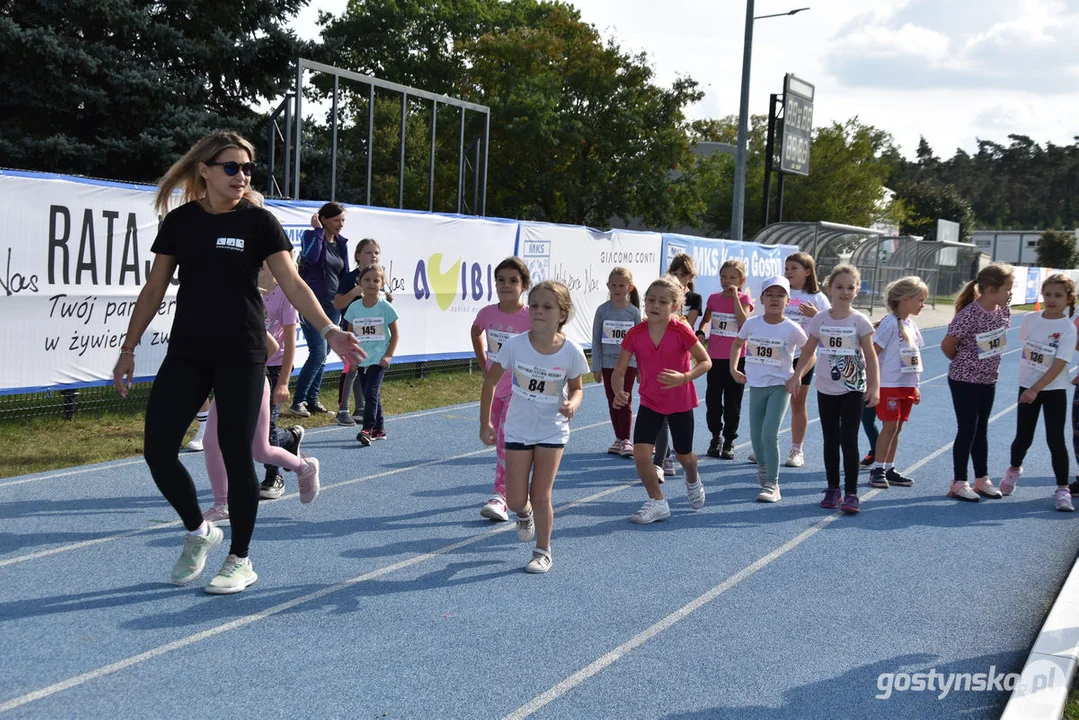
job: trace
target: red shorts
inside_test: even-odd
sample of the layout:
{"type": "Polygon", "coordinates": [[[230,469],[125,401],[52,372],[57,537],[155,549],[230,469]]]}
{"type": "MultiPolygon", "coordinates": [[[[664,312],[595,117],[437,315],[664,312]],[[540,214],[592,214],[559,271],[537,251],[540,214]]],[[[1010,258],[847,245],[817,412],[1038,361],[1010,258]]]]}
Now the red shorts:
{"type": "Polygon", "coordinates": [[[879,401],[876,407],[878,419],[886,422],[908,421],[918,390],[912,387],[881,387],[879,401]]]}

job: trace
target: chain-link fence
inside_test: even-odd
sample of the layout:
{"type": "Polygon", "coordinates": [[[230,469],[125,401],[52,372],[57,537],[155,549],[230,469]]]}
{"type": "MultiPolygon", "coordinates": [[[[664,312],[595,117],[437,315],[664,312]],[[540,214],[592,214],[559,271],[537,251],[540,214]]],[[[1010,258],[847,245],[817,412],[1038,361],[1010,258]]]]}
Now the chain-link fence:
{"type": "MultiPolygon", "coordinates": [[[[68,390],[50,390],[33,393],[0,396],[0,422],[19,421],[37,417],[61,417],[70,419],[81,413],[138,413],[144,410],[151,386],[150,382],[133,384],[126,398],[120,396],[111,385],[68,390]]],[[[386,374],[386,379],[409,378],[421,378],[431,374],[459,371],[468,372],[476,371],[478,367],[475,359],[449,360],[395,364],[390,366],[386,374]]],[[[324,373],[323,388],[336,387],[340,376],[340,370],[324,373]]]]}

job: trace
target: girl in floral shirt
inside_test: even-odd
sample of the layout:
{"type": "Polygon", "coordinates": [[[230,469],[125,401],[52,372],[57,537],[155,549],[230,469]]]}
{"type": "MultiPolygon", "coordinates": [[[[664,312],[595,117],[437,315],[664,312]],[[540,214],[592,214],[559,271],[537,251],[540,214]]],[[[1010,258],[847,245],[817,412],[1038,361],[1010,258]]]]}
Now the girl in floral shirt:
{"type": "Polygon", "coordinates": [[[988,451],[987,428],[992,408],[1001,357],[1007,350],[1007,331],[1010,325],[1010,298],[1014,278],[1011,267],[1001,264],[991,264],[982,269],[974,280],[968,283],[956,299],[956,312],[940,348],[951,361],[948,378],[958,426],[953,448],[953,480],[947,495],[963,501],[976,502],[982,497],[997,499],[1003,496],[988,477],[988,451]],[[976,479],[972,490],[968,480],[968,459],[973,461],[976,479]]]}

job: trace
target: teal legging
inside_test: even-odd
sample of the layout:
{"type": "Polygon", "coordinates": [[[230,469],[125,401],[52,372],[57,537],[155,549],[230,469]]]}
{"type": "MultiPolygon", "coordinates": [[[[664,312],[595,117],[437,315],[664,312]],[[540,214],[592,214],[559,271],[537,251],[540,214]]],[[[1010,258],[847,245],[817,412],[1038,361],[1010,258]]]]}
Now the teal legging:
{"type": "Polygon", "coordinates": [[[757,463],[765,465],[767,473],[767,483],[778,483],[780,450],[779,445],[779,428],[790,404],[790,395],[783,384],[763,387],[751,387],[749,392],[750,402],[750,423],[752,444],[757,463]]]}

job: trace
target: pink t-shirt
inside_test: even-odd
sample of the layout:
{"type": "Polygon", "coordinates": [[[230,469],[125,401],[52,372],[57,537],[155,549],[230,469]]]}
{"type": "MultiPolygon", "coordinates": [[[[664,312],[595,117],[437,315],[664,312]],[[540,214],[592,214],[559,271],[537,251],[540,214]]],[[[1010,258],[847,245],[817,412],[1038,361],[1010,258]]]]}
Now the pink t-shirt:
{"type": "Polygon", "coordinates": [[[284,326],[299,324],[299,315],[287,298],[281,288],[278,286],[262,296],[265,309],[265,328],[272,335],[279,345],[278,351],[266,362],[266,366],[282,366],[284,347],[284,326]]]}
{"type": "Polygon", "coordinates": [[[669,389],[662,389],[657,376],[664,370],[673,370],[677,372],[688,372],[691,368],[691,348],[698,342],[694,332],[687,324],[676,317],[672,317],[658,347],[653,344],[646,321],[636,325],[628,331],[622,343],[623,349],[634,354],[637,362],[641,404],[663,415],[668,415],[691,410],[699,404],[694,384],[690,383],[669,389]]]}
{"type": "MultiPolygon", "coordinates": [[[[503,342],[510,337],[530,331],[529,314],[527,304],[515,313],[508,314],[500,310],[497,304],[492,304],[481,309],[477,314],[473,326],[485,331],[488,368],[500,349],[503,342]]],[[[496,396],[501,398],[509,396],[512,392],[511,379],[511,373],[507,372],[502,376],[496,389],[496,396]]]]}
{"type": "MultiPolygon", "coordinates": [[[[719,293],[713,293],[708,299],[706,307],[712,312],[711,323],[708,332],[708,352],[710,357],[714,359],[729,359],[731,347],[738,333],[739,328],[735,314],[734,300],[726,297],[719,293]]],[[[739,293],[740,301],[748,316],[752,311],[753,305],[751,297],[744,293],[739,293]]],[[[745,346],[743,345],[741,356],[745,356],[745,346]]]]}

